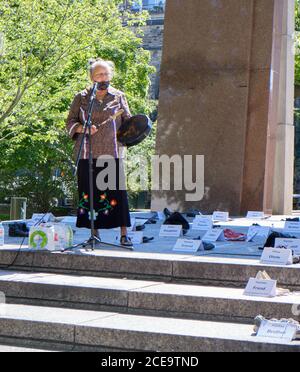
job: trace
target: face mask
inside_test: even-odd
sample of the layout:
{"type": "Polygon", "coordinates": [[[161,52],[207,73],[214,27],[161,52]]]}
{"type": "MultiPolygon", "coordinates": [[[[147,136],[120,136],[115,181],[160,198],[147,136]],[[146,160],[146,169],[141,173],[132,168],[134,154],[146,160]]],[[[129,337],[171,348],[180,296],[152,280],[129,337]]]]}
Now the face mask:
{"type": "Polygon", "coordinates": [[[104,82],[98,82],[97,85],[97,90],[106,90],[110,85],[110,81],[106,81],[104,82]]]}

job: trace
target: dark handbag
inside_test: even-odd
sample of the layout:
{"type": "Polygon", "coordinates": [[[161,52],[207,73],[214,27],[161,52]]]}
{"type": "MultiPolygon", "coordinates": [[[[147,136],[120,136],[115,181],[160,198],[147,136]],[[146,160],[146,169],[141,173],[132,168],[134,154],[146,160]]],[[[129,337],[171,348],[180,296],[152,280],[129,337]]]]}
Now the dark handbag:
{"type": "Polygon", "coordinates": [[[183,229],[183,234],[185,235],[190,228],[189,222],[184,218],[182,214],[178,212],[174,212],[168,217],[166,219],[163,224],[168,225],[182,225],[183,229]]]}

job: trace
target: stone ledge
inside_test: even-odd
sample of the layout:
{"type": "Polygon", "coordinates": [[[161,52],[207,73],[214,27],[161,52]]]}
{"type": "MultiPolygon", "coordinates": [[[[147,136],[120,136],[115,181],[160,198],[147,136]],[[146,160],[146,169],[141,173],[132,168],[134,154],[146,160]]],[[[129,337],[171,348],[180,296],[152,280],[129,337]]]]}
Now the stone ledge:
{"type": "Polygon", "coordinates": [[[14,250],[0,250],[0,269],[8,269],[20,270],[95,276],[106,277],[125,277],[129,279],[142,279],[168,282],[189,283],[218,286],[228,286],[244,288],[250,277],[256,276],[257,272],[261,270],[266,270],[270,276],[278,281],[278,285],[299,291],[300,287],[298,276],[300,265],[284,266],[271,266],[261,265],[258,260],[232,258],[174,255],[168,254],[109,251],[98,251],[88,254],[36,252],[25,250],[18,253],[14,250]]]}
{"type": "Polygon", "coordinates": [[[117,279],[34,273],[24,273],[0,271],[0,291],[4,292],[8,303],[51,306],[68,308],[136,314],[191,319],[199,319],[225,321],[234,321],[238,323],[252,323],[254,318],[259,314],[263,315],[267,318],[288,318],[293,317],[292,306],[296,305],[300,307],[300,296],[294,295],[272,298],[248,297],[243,295],[243,289],[197,286],[117,279]]]}
{"type": "Polygon", "coordinates": [[[290,343],[261,339],[251,336],[253,326],[229,323],[213,322],[129,315],[64,309],[62,314],[62,309],[42,307],[37,307],[18,305],[7,305],[7,314],[0,317],[0,335],[1,339],[16,337],[25,341],[26,339],[56,342],[60,342],[79,347],[92,347],[102,349],[106,347],[126,350],[153,351],[187,351],[193,352],[218,351],[254,351],[252,352],[271,351],[278,352],[283,351],[300,352],[300,342],[294,342],[290,343]]]}

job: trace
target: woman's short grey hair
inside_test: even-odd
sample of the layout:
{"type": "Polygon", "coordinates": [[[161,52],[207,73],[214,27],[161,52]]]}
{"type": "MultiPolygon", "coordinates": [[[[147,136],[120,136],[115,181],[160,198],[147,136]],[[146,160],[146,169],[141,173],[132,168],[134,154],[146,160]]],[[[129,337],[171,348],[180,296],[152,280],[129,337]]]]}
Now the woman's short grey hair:
{"type": "Polygon", "coordinates": [[[91,77],[93,73],[95,69],[95,68],[100,67],[106,68],[110,75],[110,79],[113,77],[115,69],[115,65],[114,62],[100,58],[95,58],[97,59],[93,59],[89,60],[89,63],[88,70],[91,77]]]}

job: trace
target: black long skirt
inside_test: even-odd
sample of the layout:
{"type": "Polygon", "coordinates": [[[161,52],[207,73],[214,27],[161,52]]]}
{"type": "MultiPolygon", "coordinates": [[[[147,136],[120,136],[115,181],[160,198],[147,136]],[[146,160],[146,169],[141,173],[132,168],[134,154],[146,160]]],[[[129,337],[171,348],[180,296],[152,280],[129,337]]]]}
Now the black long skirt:
{"type": "MultiPolygon", "coordinates": [[[[108,163],[102,166],[96,166],[96,159],[93,160],[93,173],[94,195],[93,199],[94,205],[94,225],[95,229],[109,229],[124,226],[130,227],[131,226],[127,192],[121,181],[124,175],[122,159],[115,158],[117,159],[108,159],[115,162],[115,167],[113,173],[115,172],[115,180],[112,187],[110,187],[111,183],[106,187],[99,185],[99,177],[97,183],[97,178],[100,172],[102,171],[110,172],[108,178],[111,176],[111,171],[109,171],[108,163]]],[[[77,214],[77,221],[76,226],[80,228],[91,228],[91,224],[89,192],[89,161],[86,159],[81,159],[78,168],[78,182],[79,202],[77,214]]],[[[108,181],[107,176],[104,181],[108,181]]]]}

